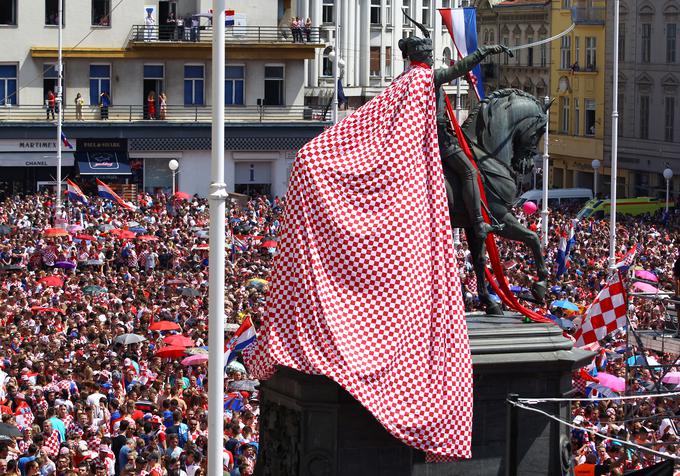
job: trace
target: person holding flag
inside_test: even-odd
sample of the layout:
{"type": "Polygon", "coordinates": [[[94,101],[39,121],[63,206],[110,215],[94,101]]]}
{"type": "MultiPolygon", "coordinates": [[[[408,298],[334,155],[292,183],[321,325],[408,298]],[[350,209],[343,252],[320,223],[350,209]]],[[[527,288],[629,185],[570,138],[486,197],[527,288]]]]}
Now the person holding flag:
{"type": "MultiPolygon", "coordinates": [[[[481,62],[485,58],[493,54],[506,53],[512,57],[511,51],[505,46],[501,45],[481,46],[471,54],[455,62],[447,68],[439,68],[434,70],[434,84],[436,96],[437,122],[437,130],[440,153],[444,169],[444,173],[447,183],[451,183],[451,178],[457,176],[460,182],[464,204],[478,239],[483,241],[489,232],[498,231],[500,225],[491,226],[484,221],[481,209],[481,201],[479,187],[477,181],[477,170],[464,153],[459,144],[446,111],[446,94],[443,89],[443,85],[464,76],[481,62]]],[[[433,64],[433,56],[432,43],[428,30],[422,25],[411,18],[404,12],[405,16],[423,32],[425,38],[419,38],[414,36],[399,40],[398,45],[404,58],[409,60],[412,67],[420,67],[431,68],[433,64]]],[[[477,88],[482,89],[479,77],[477,88]]]]}

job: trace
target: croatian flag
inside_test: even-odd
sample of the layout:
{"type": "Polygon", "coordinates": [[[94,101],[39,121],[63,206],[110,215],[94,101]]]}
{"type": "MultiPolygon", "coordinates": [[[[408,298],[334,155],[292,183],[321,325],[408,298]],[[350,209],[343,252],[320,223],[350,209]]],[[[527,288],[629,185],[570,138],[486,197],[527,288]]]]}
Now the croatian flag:
{"type": "Polygon", "coordinates": [[[128,202],[124,200],[119,196],[108,186],[104,183],[97,179],[96,180],[98,191],[99,196],[115,202],[119,204],[122,207],[128,210],[135,211],[136,207],[128,202]]]}
{"type": "Polygon", "coordinates": [[[68,179],[67,180],[67,189],[68,199],[78,201],[86,205],[90,202],[89,201],[85,194],[82,191],[75,183],[68,179]]]}
{"type": "Polygon", "coordinates": [[[570,264],[570,252],[572,247],[575,243],[575,229],[574,222],[572,222],[568,235],[564,232],[563,232],[559,243],[557,257],[558,268],[555,275],[559,278],[566,272],[570,264]]]}
{"type": "Polygon", "coordinates": [[[255,342],[257,336],[255,328],[250,317],[246,317],[239,328],[230,340],[225,346],[225,362],[227,363],[233,360],[236,356],[236,352],[242,351],[255,342]]]}
{"type": "Polygon", "coordinates": [[[225,13],[225,26],[234,26],[235,24],[235,11],[233,10],[226,10],[225,13]]]}
{"type": "Polygon", "coordinates": [[[630,248],[625,255],[622,260],[615,264],[615,268],[621,269],[620,270],[625,273],[635,262],[636,254],[643,249],[642,248],[641,244],[637,244],[637,245],[630,248]]]}
{"type": "Polygon", "coordinates": [[[73,149],[73,146],[69,141],[63,131],[61,133],[61,139],[64,146],[70,148],[68,149],[73,149]]]}
{"type": "MultiPolygon", "coordinates": [[[[461,59],[477,50],[476,8],[444,8],[439,10],[445,24],[453,40],[454,45],[458,51],[458,59],[461,59]]],[[[474,90],[478,100],[482,100],[485,96],[481,68],[478,63],[471,71],[467,73],[467,78],[470,85],[474,90]]]]}

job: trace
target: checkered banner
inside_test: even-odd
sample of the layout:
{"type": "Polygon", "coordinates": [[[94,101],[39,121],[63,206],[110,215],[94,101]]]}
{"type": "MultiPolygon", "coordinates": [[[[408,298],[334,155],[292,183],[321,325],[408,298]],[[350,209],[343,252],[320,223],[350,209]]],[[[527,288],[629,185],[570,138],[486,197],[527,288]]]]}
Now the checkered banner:
{"type": "Polygon", "coordinates": [[[430,461],[471,457],[472,371],[466,324],[437,141],[432,71],[416,66],[395,80],[385,91],[346,119],[309,142],[297,155],[287,196],[285,224],[273,273],[265,319],[256,346],[244,357],[256,378],[269,378],[277,364],[332,378],[367,408],[393,435],[409,445],[426,452],[430,461]]]}
{"type": "Polygon", "coordinates": [[[620,273],[616,272],[610,276],[606,285],[600,292],[594,301],[587,310],[583,318],[582,324],[575,334],[576,342],[576,346],[583,346],[601,340],[613,331],[626,325],[627,299],[624,285],[620,273]]]}

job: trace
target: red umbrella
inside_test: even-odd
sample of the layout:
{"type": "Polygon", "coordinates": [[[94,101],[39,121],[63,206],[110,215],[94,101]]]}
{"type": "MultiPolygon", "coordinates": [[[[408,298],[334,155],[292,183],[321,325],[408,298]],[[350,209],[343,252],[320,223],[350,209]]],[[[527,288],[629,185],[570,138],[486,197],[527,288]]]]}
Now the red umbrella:
{"type": "Polygon", "coordinates": [[[53,275],[42,278],[42,279],[39,280],[39,283],[44,285],[47,286],[62,287],[64,283],[63,279],[59,276],[53,275]]]}
{"type": "Polygon", "coordinates": [[[85,234],[77,234],[73,237],[76,239],[86,241],[94,241],[98,240],[94,236],[85,234]]]}
{"type": "Polygon", "coordinates": [[[158,357],[169,358],[179,358],[185,356],[186,347],[178,346],[167,346],[157,350],[154,354],[158,357]]]}
{"type": "Polygon", "coordinates": [[[185,192],[179,191],[177,191],[173,196],[178,199],[185,200],[191,200],[192,196],[189,194],[185,192]]]}
{"type": "Polygon", "coordinates": [[[132,239],[136,237],[136,235],[134,232],[127,230],[117,229],[113,229],[108,232],[111,235],[120,239],[132,239]]]}
{"type": "Polygon", "coordinates": [[[195,343],[194,340],[186,336],[178,334],[174,334],[176,335],[171,335],[164,338],[163,341],[165,343],[172,346],[189,347],[194,347],[195,343]]]}
{"type": "Polygon", "coordinates": [[[175,285],[186,284],[187,282],[186,280],[182,279],[174,279],[166,281],[166,284],[171,285],[175,285]]]}
{"type": "Polygon", "coordinates": [[[159,239],[157,236],[153,235],[140,235],[135,238],[141,241],[158,241],[159,239]]]}
{"type": "Polygon", "coordinates": [[[174,322],[168,321],[159,321],[153,323],[149,326],[149,330],[156,331],[160,331],[179,330],[180,326],[174,322]]]}
{"type": "Polygon", "coordinates": [[[273,240],[265,240],[261,245],[262,248],[276,248],[277,246],[277,241],[273,240]]]}
{"type": "Polygon", "coordinates": [[[43,231],[43,235],[46,237],[53,237],[68,236],[68,232],[64,229],[60,228],[48,228],[44,230],[43,231]]]}
{"type": "Polygon", "coordinates": [[[209,250],[209,245],[207,244],[199,244],[201,245],[194,246],[193,249],[196,250],[200,250],[202,251],[209,250]]]}
{"type": "Polygon", "coordinates": [[[62,309],[54,307],[48,307],[32,306],[31,309],[32,312],[37,314],[51,312],[55,312],[59,313],[64,314],[64,311],[62,309]]]}

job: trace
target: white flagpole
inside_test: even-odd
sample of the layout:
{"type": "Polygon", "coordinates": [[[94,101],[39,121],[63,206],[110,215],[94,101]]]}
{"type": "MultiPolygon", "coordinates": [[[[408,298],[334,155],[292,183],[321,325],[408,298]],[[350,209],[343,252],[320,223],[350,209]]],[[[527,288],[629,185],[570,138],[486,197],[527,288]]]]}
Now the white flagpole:
{"type": "Polygon", "coordinates": [[[611,121],[612,119],[611,162],[610,173],[611,181],[610,204],[610,233],[609,265],[610,269],[614,269],[616,262],[616,211],[617,189],[618,137],[618,76],[619,66],[618,62],[619,50],[619,12],[620,0],[615,0],[614,5],[613,63],[612,74],[613,87],[612,92],[612,108],[611,121]]]}
{"type": "Polygon", "coordinates": [[[341,13],[340,8],[341,0],[336,0],[335,5],[335,24],[334,28],[335,42],[333,68],[334,85],[333,90],[332,115],[333,121],[336,125],[339,121],[338,112],[339,107],[338,100],[339,63],[340,59],[340,39],[339,32],[340,28],[339,26],[341,13]]]}
{"type": "Polygon", "coordinates": [[[56,96],[55,101],[57,109],[57,161],[56,194],[55,227],[59,227],[61,222],[62,202],[61,192],[62,170],[62,109],[62,72],[63,68],[62,57],[62,29],[63,7],[63,0],[58,0],[58,13],[57,17],[58,27],[58,59],[56,67],[57,71],[57,77],[56,96]]]}
{"type": "MultiPolygon", "coordinates": [[[[460,125],[461,121],[460,118],[462,106],[461,103],[461,97],[460,82],[461,78],[460,77],[456,79],[456,93],[455,114],[456,120],[460,125]]],[[[460,228],[454,228],[454,245],[458,246],[461,244],[460,237],[460,228]]],[[[461,59],[460,55],[454,43],[453,47],[456,51],[456,56],[457,60],[461,59]]],[[[455,0],[455,8],[460,8],[460,0],[455,0]]],[[[450,65],[446,65],[447,67],[450,65]]]]}
{"type": "Polygon", "coordinates": [[[208,476],[223,476],[223,434],[224,414],[223,409],[224,387],[224,329],[225,255],[225,218],[227,191],[224,179],[225,74],[225,0],[213,0],[212,77],[212,135],[210,200],[209,257],[209,340],[208,397],[208,476]]]}
{"type": "MultiPolygon", "coordinates": [[[[544,250],[547,248],[548,244],[549,220],[548,199],[549,177],[549,120],[544,134],[544,148],[542,170],[543,168],[542,185],[542,200],[541,223],[541,230],[542,234],[541,239],[541,243],[544,250]]],[[[550,103],[550,99],[547,95],[544,99],[546,105],[550,103]]]]}

